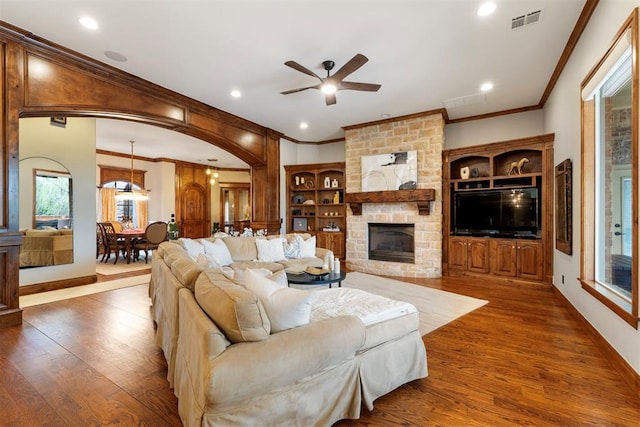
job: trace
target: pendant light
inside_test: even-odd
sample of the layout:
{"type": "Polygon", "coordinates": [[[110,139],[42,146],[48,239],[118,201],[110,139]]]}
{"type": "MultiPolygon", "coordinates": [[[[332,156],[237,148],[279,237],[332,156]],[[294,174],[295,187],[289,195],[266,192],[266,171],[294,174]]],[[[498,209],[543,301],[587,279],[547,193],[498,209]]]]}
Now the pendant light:
{"type": "MultiPolygon", "coordinates": [[[[206,173],[210,177],[209,182],[211,185],[215,184],[216,180],[217,179],[219,175],[216,169],[212,169],[211,167],[207,166],[206,173]]],[[[211,162],[215,162],[218,160],[216,159],[207,159],[207,161],[211,162]]]]}
{"type": "Polygon", "coordinates": [[[136,190],[133,188],[134,184],[134,171],[133,167],[134,157],[133,148],[134,140],[130,140],[131,148],[131,168],[130,183],[129,187],[122,190],[118,190],[117,194],[115,196],[115,200],[132,200],[137,201],[148,200],[149,196],[145,190],[136,190]]]}

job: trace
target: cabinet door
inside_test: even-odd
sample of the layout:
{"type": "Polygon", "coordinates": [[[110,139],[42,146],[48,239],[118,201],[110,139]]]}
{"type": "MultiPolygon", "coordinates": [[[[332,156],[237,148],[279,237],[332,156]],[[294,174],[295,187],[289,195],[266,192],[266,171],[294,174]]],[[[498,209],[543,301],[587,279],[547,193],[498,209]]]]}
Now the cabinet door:
{"type": "Polygon", "coordinates": [[[515,277],[517,272],[516,267],[516,243],[511,240],[491,240],[491,269],[493,274],[503,276],[515,277]]]}
{"type": "Polygon", "coordinates": [[[329,249],[333,252],[335,257],[342,259],[344,259],[344,252],[345,242],[344,233],[340,232],[321,232],[317,234],[317,246],[323,248],[329,249]]]}
{"type": "Polygon", "coordinates": [[[489,273],[489,245],[487,239],[475,238],[469,238],[467,243],[468,249],[467,267],[469,271],[483,273],[489,273]]]}
{"type": "Polygon", "coordinates": [[[450,269],[455,270],[467,270],[467,238],[452,237],[449,239],[449,243],[448,264],[450,269]]]}
{"type": "Polygon", "coordinates": [[[542,280],[543,265],[543,256],[542,243],[538,241],[518,241],[517,246],[517,273],[518,277],[536,280],[542,280]]]}

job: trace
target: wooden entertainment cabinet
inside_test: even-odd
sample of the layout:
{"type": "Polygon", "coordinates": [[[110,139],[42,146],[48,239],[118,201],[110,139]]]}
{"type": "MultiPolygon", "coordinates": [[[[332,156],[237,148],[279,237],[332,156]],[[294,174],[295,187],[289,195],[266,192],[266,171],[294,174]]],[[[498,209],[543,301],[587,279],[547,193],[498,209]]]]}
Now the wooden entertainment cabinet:
{"type": "Polygon", "coordinates": [[[443,150],[443,275],[489,275],[517,281],[552,283],[553,267],[553,172],[553,133],[533,137],[447,150],[443,150]],[[541,208],[540,233],[536,236],[512,237],[501,235],[456,235],[453,223],[453,201],[457,193],[501,189],[521,190],[538,187],[541,208]]]}
{"type": "Polygon", "coordinates": [[[286,215],[286,229],[287,233],[298,232],[306,232],[316,236],[318,247],[331,249],[336,257],[344,259],[346,251],[345,246],[346,226],[345,193],[345,162],[340,162],[330,163],[291,165],[284,166],[286,173],[287,200],[286,215]]]}

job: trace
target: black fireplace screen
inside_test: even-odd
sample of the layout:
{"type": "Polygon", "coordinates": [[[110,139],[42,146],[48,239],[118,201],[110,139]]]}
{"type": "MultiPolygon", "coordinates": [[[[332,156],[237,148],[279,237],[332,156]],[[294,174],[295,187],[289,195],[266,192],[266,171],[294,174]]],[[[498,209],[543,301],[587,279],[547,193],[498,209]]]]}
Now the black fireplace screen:
{"type": "Polygon", "coordinates": [[[368,223],[369,235],[369,259],[373,260],[397,262],[408,263],[414,263],[415,257],[414,228],[414,224],[368,223]]]}

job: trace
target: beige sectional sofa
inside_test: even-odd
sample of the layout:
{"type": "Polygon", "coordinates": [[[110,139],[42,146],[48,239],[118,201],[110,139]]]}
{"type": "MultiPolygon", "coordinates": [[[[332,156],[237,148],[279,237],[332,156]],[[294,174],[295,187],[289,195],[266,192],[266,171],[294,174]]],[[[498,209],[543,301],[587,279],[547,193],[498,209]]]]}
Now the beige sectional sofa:
{"type": "MultiPolygon", "coordinates": [[[[269,331],[269,320],[264,307],[254,292],[235,282],[220,268],[209,268],[191,258],[183,247],[173,242],[164,242],[154,255],[149,291],[153,306],[152,313],[157,326],[156,342],[162,348],[168,363],[168,379],[178,399],[179,413],[185,426],[256,425],[296,425],[300,426],[329,425],[340,419],[359,417],[362,405],[372,410],[374,400],[405,383],[427,375],[426,353],[418,328],[418,315],[414,308],[391,318],[368,324],[358,317],[349,313],[354,307],[345,307],[337,315],[333,310],[347,295],[351,298],[349,306],[358,305],[359,291],[342,288],[317,291],[302,291],[312,307],[311,322],[275,333],[269,331]]],[[[401,304],[388,299],[366,294],[387,306],[401,304]]],[[[363,302],[367,306],[377,305],[363,302]]]]}

